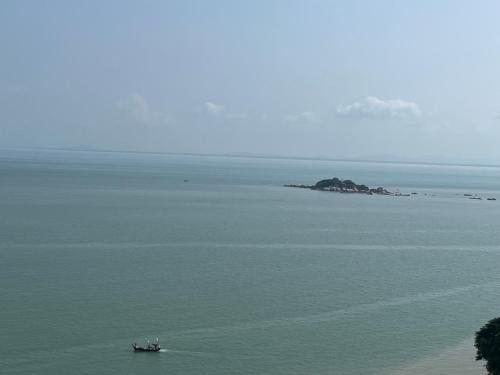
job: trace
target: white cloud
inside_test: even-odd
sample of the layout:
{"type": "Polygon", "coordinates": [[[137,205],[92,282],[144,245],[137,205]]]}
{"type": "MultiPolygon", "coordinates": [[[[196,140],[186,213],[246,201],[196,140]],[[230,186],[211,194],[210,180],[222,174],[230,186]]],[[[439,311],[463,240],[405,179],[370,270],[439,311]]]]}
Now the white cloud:
{"type": "Polygon", "coordinates": [[[204,103],[203,108],[205,112],[211,115],[216,116],[220,114],[224,111],[224,106],[219,104],[214,103],[209,101],[208,101],[204,103]]]}
{"type": "Polygon", "coordinates": [[[244,113],[229,113],[225,115],[228,120],[243,120],[247,118],[247,115],[244,113]]]}
{"type": "Polygon", "coordinates": [[[131,120],[137,123],[147,125],[158,125],[169,121],[168,115],[151,109],[145,98],[138,94],[130,94],[125,98],[116,103],[117,109],[131,120]]]}
{"type": "Polygon", "coordinates": [[[317,116],[312,112],[308,111],[304,111],[304,112],[297,114],[292,114],[285,116],[285,120],[289,122],[296,123],[312,123],[316,121],[317,120],[317,116]]]}
{"type": "Polygon", "coordinates": [[[421,116],[422,112],[416,103],[398,99],[383,100],[376,97],[366,97],[363,101],[345,105],[339,105],[337,108],[337,114],[342,116],[360,118],[417,118],[421,116]]]}

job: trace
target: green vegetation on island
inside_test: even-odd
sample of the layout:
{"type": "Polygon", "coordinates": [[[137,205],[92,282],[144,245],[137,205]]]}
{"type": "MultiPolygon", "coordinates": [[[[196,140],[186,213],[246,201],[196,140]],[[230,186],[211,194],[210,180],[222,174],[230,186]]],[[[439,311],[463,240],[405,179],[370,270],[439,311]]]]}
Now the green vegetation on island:
{"type": "Polygon", "coordinates": [[[386,195],[403,196],[409,196],[409,194],[394,193],[389,191],[382,187],[371,188],[363,184],[357,184],[351,180],[342,180],[336,177],[329,179],[320,180],[316,184],[312,185],[294,184],[286,184],[283,186],[288,187],[303,188],[312,190],[329,191],[345,193],[359,193],[372,195],[373,194],[386,195]]]}

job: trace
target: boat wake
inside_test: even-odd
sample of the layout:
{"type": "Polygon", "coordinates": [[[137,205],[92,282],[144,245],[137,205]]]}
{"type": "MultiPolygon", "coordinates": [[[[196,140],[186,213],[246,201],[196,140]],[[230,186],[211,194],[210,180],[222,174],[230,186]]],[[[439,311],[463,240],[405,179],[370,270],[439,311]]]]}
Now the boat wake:
{"type": "Polygon", "coordinates": [[[211,356],[215,355],[213,353],[196,351],[183,350],[165,349],[161,349],[160,352],[167,352],[173,354],[181,355],[194,356],[201,356],[205,357],[207,356],[211,356]]]}
{"type": "Polygon", "coordinates": [[[260,329],[266,329],[291,325],[302,324],[315,324],[325,322],[338,320],[350,317],[354,314],[360,314],[371,313],[383,309],[421,303],[433,300],[445,298],[465,293],[481,290],[495,289],[500,286],[499,282],[489,282],[481,284],[474,284],[453,288],[420,293],[412,295],[358,305],[342,309],[310,315],[278,319],[244,323],[238,325],[211,327],[183,331],[175,333],[169,333],[170,336],[183,336],[208,337],[224,335],[230,335],[240,331],[260,329]]]}

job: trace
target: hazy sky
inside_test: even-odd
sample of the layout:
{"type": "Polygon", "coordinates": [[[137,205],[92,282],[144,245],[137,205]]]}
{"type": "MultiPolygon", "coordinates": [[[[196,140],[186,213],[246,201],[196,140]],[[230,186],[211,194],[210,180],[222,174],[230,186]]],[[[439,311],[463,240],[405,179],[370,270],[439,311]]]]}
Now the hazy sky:
{"type": "Polygon", "coordinates": [[[89,147],[102,149],[211,153],[245,152],[265,154],[341,157],[371,157],[379,155],[395,155],[402,158],[500,162],[500,32],[500,1],[289,1],[187,1],[3,1],[0,5],[0,147],[89,147]]]}

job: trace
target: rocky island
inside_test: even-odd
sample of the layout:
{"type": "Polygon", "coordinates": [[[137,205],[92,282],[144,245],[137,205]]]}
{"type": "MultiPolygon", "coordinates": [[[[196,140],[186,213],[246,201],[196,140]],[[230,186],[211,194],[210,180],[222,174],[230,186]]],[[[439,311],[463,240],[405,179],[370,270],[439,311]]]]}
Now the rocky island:
{"type": "Polygon", "coordinates": [[[358,193],[371,195],[374,194],[382,195],[401,196],[409,196],[409,194],[394,193],[389,191],[382,187],[371,188],[363,184],[359,185],[355,183],[351,180],[342,180],[336,177],[332,177],[334,178],[321,180],[314,185],[292,184],[286,184],[283,186],[288,187],[301,188],[313,190],[328,191],[338,192],[345,193],[358,193]]]}

